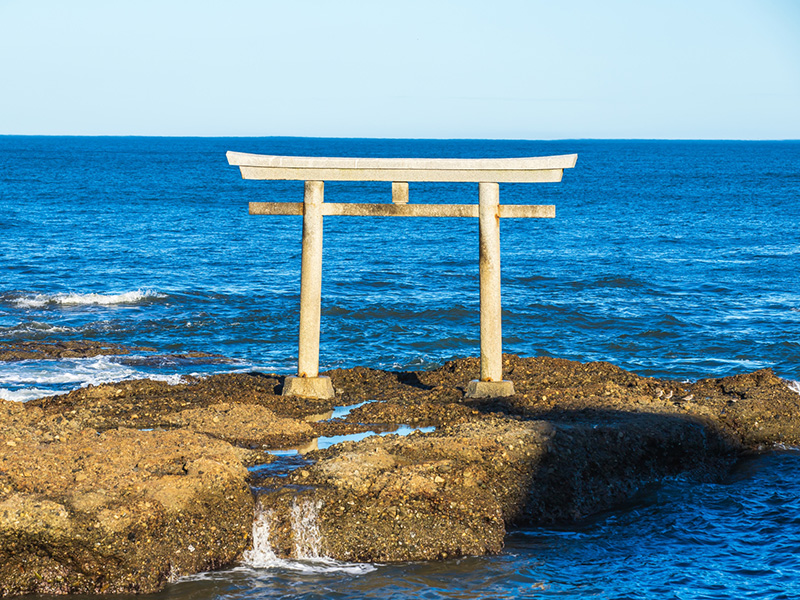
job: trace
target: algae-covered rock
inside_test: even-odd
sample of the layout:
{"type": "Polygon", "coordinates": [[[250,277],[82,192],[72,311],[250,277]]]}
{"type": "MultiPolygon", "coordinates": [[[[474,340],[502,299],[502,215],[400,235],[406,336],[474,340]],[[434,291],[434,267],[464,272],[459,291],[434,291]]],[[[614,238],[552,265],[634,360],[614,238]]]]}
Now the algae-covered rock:
{"type": "Polygon", "coordinates": [[[0,342],[0,361],[37,360],[47,359],[84,358],[106,355],[123,355],[135,351],[152,351],[154,348],[142,347],[130,347],[116,344],[85,340],[76,340],[72,341],[30,341],[0,342]]]}
{"type": "Polygon", "coordinates": [[[26,404],[42,409],[46,415],[67,415],[70,419],[80,421],[83,426],[104,430],[122,426],[136,428],[170,427],[175,413],[227,403],[228,404],[265,407],[279,416],[301,419],[328,411],[338,404],[347,404],[347,401],[297,399],[280,395],[283,377],[258,373],[231,373],[213,375],[203,378],[189,378],[175,386],[166,382],[145,379],[90,386],[74,390],[66,394],[31,400],[26,404]]]}

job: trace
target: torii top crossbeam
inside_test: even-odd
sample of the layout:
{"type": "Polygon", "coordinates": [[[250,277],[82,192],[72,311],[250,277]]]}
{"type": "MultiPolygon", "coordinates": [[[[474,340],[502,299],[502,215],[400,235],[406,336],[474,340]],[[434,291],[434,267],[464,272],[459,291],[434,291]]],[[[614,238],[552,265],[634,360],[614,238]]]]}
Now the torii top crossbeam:
{"type": "Polygon", "coordinates": [[[319,350],[323,216],[479,217],[480,320],[481,358],[480,380],[470,382],[467,394],[472,397],[510,395],[514,393],[512,382],[503,380],[500,287],[500,263],[499,218],[554,218],[555,206],[499,205],[499,183],[560,182],[565,168],[575,167],[577,154],[543,157],[491,159],[416,159],[307,157],[273,156],[227,152],[228,164],[239,166],[244,179],[305,181],[304,201],[300,203],[270,202],[250,202],[250,215],[303,215],[298,375],[286,379],[283,394],[307,397],[329,398],[335,395],[330,379],[319,376],[319,350]],[[479,183],[479,204],[408,204],[408,182],[475,182],[479,183]],[[324,181],[392,181],[392,204],[323,203],[324,181]]]}

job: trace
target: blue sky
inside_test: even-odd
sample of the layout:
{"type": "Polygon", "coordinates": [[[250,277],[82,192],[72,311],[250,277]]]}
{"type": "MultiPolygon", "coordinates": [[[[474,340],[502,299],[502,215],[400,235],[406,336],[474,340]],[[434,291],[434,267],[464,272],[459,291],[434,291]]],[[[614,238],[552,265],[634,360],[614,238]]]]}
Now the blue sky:
{"type": "Polygon", "coordinates": [[[394,0],[390,1],[236,0],[230,1],[136,0],[0,0],[0,134],[333,136],[352,137],[557,139],[580,138],[800,139],[800,0],[654,0],[486,1],[394,0]]]}

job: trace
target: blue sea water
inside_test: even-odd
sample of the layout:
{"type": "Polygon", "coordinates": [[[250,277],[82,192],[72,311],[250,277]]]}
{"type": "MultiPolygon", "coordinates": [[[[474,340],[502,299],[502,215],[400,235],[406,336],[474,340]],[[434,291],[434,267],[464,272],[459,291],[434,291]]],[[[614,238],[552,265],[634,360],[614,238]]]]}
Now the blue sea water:
{"type": "MultiPolygon", "coordinates": [[[[146,376],[175,381],[185,373],[256,369],[290,374],[296,365],[301,221],[295,217],[248,216],[248,201],[302,201],[303,182],[245,182],[225,160],[226,150],[271,154],[335,156],[502,157],[579,153],[576,168],[565,171],[561,184],[501,184],[501,203],[555,204],[556,219],[504,220],[501,225],[504,351],[527,355],[549,355],[585,361],[605,360],[644,375],[688,379],[727,375],[767,367],[800,388],[800,142],[393,140],[271,138],[101,138],[0,136],[0,341],[90,339],[156,348],[133,361],[114,357],[0,364],[0,398],[24,400],[96,382],[146,376]],[[229,364],[206,364],[170,356],[190,351],[219,353],[235,360],[229,364]]],[[[672,482],[646,492],[630,507],[566,530],[517,531],[500,557],[388,567],[362,574],[240,569],[173,586],[164,597],[421,597],[788,598],[800,596],[800,460],[790,449],[748,461],[722,485],[672,482]]],[[[423,369],[478,352],[477,221],[472,219],[409,219],[332,217],[325,219],[321,349],[322,368],[360,365],[393,369],[423,369]]],[[[477,202],[477,184],[410,184],[411,202],[477,202]]],[[[390,184],[325,183],[326,201],[389,202],[390,184]]]]}

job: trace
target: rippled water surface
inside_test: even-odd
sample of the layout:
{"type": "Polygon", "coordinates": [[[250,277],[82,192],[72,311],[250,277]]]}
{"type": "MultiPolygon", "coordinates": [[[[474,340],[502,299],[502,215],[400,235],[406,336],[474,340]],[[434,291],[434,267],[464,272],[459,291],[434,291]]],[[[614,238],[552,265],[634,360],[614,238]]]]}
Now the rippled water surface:
{"type": "MultiPolygon", "coordinates": [[[[578,163],[559,184],[501,185],[501,203],[555,204],[556,219],[504,220],[501,226],[504,351],[611,362],[641,374],[687,379],[727,375],[770,366],[800,391],[800,142],[559,141],[555,142],[295,139],[63,138],[0,136],[0,341],[92,339],[153,348],[127,356],[0,364],[0,398],[20,401],[93,383],[146,376],[176,382],[185,374],[258,369],[290,374],[296,365],[301,219],[247,216],[249,200],[302,201],[303,183],[243,181],[225,159],[225,150],[271,154],[357,156],[502,157],[579,153],[578,163]],[[180,356],[189,351],[215,352],[234,361],[225,363],[180,356]]],[[[364,569],[310,562],[256,569],[243,567],[172,586],[163,597],[234,598],[288,597],[393,598],[541,597],[660,598],[797,598],[800,473],[797,454],[788,451],[747,461],[722,486],[672,482],[647,492],[632,506],[565,530],[533,530],[511,534],[506,552],[498,557],[364,569]]],[[[321,352],[322,368],[359,365],[396,369],[423,369],[478,352],[477,220],[468,219],[330,218],[325,220],[321,352]]],[[[477,185],[411,183],[411,202],[477,202],[477,185]]],[[[326,201],[389,202],[389,184],[326,183],[326,201]]]]}
{"type": "MultiPolygon", "coordinates": [[[[800,278],[800,142],[454,141],[290,139],[51,138],[0,136],[0,335],[4,338],[90,338],[154,346],[162,351],[202,350],[224,354],[272,370],[290,372],[296,359],[301,218],[247,216],[249,200],[302,201],[303,182],[244,181],[225,159],[225,150],[279,154],[322,155],[492,157],[579,153],[578,163],[559,184],[502,184],[501,203],[555,204],[557,218],[505,220],[501,226],[505,350],[526,355],[546,354],[583,360],[607,360],[640,373],[693,378],[772,366],[781,376],[800,380],[800,278]]],[[[321,359],[324,366],[425,367],[456,356],[475,355],[478,341],[477,221],[472,219],[427,219],[330,217],[325,221],[321,359]]],[[[476,184],[411,184],[411,202],[477,202],[476,184]]],[[[389,201],[389,184],[333,183],[325,184],[327,201],[389,201]]]]}

